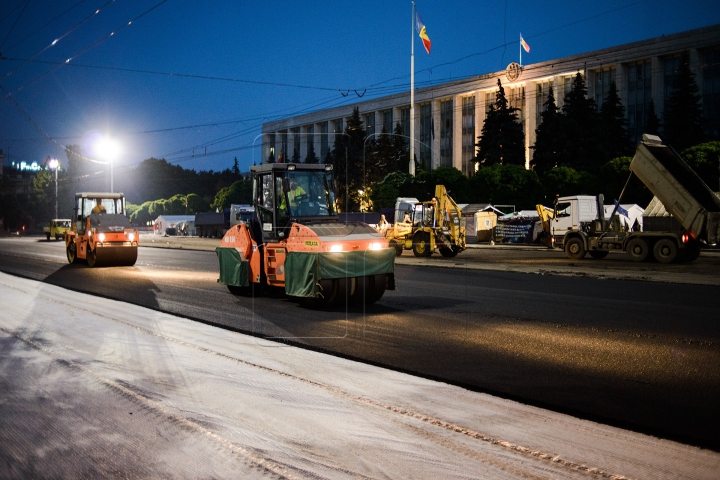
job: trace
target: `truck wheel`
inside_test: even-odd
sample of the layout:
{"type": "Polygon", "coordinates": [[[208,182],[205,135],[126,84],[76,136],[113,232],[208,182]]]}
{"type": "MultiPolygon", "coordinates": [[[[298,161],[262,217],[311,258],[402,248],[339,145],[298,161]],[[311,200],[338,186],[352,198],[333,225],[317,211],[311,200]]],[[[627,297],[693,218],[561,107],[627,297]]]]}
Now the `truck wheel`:
{"type": "Polygon", "coordinates": [[[658,262],[663,264],[672,263],[677,258],[678,250],[676,243],[672,240],[667,238],[662,238],[656,242],[654,246],[653,251],[654,256],[658,262]]]}
{"type": "Polygon", "coordinates": [[[582,259],[586,255],[586,251],[583,240],[578,237],[573,237],[566,242],[565,247],[565,252],[568,257],[573,260],[578,260],[582,259]]]}
{"type": "Polygon", "coordinates": [[[438,249],[443,257],[454,257],[459,253],[459,249],[454,247],[446,248],[448,247],[443,247],[438,249]]]}
{"type": "Polygon", "coordinates": [[[602,259],[606,257],[609,253],[608,251],[598,250],[591,250],[588,252],[592,258],[597,259],[602,259]]]}
{"type": "Polygon", "coordinates": [[[395,249],[395,255],[396,257],[400,257],[402,255],[403,249],[402,245],[396,241],[392,240],[388,243],[390,247],[395,249]]]}
{"type": "Polygon", "coordinates": [[[46,236],[48,242],[50,239],[50,235],[51,237],[50,233],[47,233],[46,236]]]}
{"type": "Polygon", "coordinates": [[[700,248],[696,244],[691,246],[687,246],[681,254],[680,261],[685,262],[692,262],[696,260],[700,255],[700,248]]]}
{"type": "Polygon", "coordinates": [[[647,243],[644,239],[640,238],[634,238],[629,241],[627,245],[626,252],[632,261],[639,262],[644,261],[647,257],[649,252],[649,248],[647,243]]]}
{"type": "Polygon", "coordinates": [[[430,238],[428,233],[424,232],[418,232],[413,238],[413,252],[416,257],[429,257],[432,253],[430,249],[430,238]]]}

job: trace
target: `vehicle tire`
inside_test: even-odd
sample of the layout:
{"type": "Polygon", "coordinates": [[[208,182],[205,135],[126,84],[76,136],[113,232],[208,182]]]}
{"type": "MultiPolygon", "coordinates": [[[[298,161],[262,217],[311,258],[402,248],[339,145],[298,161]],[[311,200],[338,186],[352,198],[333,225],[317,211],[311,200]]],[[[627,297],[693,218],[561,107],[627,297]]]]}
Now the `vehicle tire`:
{"type": "Polygon", "coordinates": [[[443,257],[454,257],[459,253],[459,249],[455,247],[445,248],[447,247],[443,247],[438,249],[443,257]]]}
{"type": "Polygon", "coordinates": [[[685,262],[692,262],[696,260],[700,255],[701,250],[699,246],[695,245],[689,245],[681,252],[680,261],[685,262]]]}
{"type": "Polygon", "coordinates": [[[72,242],[67,246],[66,251],[66,253],[68,261],[70,264],[79,263],[77,256],[76,247],[76,243],[72,242]]]}
{"type": "Polygon", "coordinates": [[[250,287],[243,287],[231,285],[227,285],[227,287],[230,293],[236,296],[248,296],[251,292],[250,287]]]}
{"type": "Polygon", "coordinates": [[[96,265],[96,253],[92,250],[88,248],[86,258],[89,267],[94,268],[96,265]]]}
{"type": "Polygon", "coordinates": [[[55,235],[55,240],[57,241],[61,239],[59,238],[63,238],[59,235],[55,235]]]}
{"type": "Polygon", "coordinates": [[[384,294],[386,287],[386,274],[378,274],[358,278],[357,281],[355,293],[355,305],[368,305],[377,302],[384,294]]]}
{"type": "Polygon", "coordinates": [[[586,254],[586,250],[582,238],[578,237],[573,237],[568,240],[565,244],[565,252],[568,257],[573,260],[579,260],[583,258],[586,254]]]}
{"type": "Polygon", "coordinates": [[[600,250],[591,250],[588,252],[592,258],[597,259],[602,259],[606,257],[609,253],[608,251],[600,250]]]}
{"type": "Polygon", "coordinates": [[[627,245],[626,252],[632,261],[639,262],[646,260],[649,252],[649,248],[647,243],[644,239],[640,238],[634,238],[629,241],[627,245]]]}
{"type": "Polygon", "coordinates": [[[395,249],[395,256],[399,258],[402,254],[403,250],[403,246],[395,240],[391,240],[389,243],[390,247],[395,249]]]}
{"type": "Polygon", "coordinates": [[[46,236],[47,241],[51,240],[50,239],[50,235],[51,237],[50,233],[47,233],[46,236]]]}
{"type": "Polygon", "coordinates": [[[674,262],[676,260],[678,253],[678,247],[674,240],[667,238],[662,238],[656,242],[653,248],[653,254],[656,260],[660,263],[666,264],[674,262]]]}
{"type": "Polygon", "coordinates": [[[413,238],[413,252],[416,257],[428,257],[432,254],[430,247],[430,235],[426,232],[417,232],[413,238]]]}

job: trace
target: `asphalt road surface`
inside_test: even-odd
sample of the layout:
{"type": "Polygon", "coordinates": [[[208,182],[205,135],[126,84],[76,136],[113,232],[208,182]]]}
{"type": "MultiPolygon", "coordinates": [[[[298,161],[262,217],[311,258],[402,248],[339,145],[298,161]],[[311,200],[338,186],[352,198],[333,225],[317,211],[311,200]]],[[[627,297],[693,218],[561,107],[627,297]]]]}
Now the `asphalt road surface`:
{"type": "Polygon", "coordinates": [[[443,268],[415,264],[415,258],[402,256],[396,268],[397,289],[369,308],[315,312],[281,296],[250,298],[232,296],[217,282],[217,260],[213,252],[150,248],[141,248],[135,267],[96,269],[66,263],[62,242],[48,242],[35,238],[8,238],[0,240],[0,270],[71,289],[129,302],[267,338],[303,346],[547,408],[585,418],[720,451],[720,421],[720,328],[718,316],[717,256],[702,256],[696,264],[676,266],[636,265],[620,259],[584,262],[577,270],[592,272],[574,276],[572,262],[553,259],[558,275],[532,259],[536,252],[530,249],[523,267],[529,271],[542,271],[545,275],[512,272],[524,254],[516,249],[507,261],[482,262],[482,250],[463,253],[443,268]],[[708,277],[699,285],[613,279],[630,278],[642,267],[641,277],[666,276],[666,267],[677,268],[676,278],[708,277]],[[491,263],[497,270],[475,269],[491,263]]]}

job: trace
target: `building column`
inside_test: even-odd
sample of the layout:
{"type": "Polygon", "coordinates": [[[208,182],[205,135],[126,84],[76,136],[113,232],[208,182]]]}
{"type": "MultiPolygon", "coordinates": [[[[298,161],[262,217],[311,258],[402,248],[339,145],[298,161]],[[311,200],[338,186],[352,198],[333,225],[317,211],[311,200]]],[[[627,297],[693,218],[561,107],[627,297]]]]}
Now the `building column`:
{"type": "Polygon", "coordinates": [[[453,97],[453,126],[452,149],[453,152],[452,157],[452,166],[462,172],[462,111],[463,97],[457,95],[453,97]]]}
{"type": "Polygon", "coordinates": [[[440,164],[440,150],[441,140],[440,136],[441,126],[441,100],[432,100],[432,105],[431,109],[433,133],[431,135],[431,143],[432,147],[431,152],[431,170],[435,170],[440,164]]]}
{"type": "Polygon", "coordinates": [[[530,169],[530,160],[532,157],[532,150],[529,148],[535,144],[535,133],[537,118],[537,105],[535,99],[537,85],[531,82],[524,82],[525,93],[523,101],[525,110],[525,123],[524,128],[525,132],[525,168],[530,169]]]}
{"type": "Polygon", "coordinates": [[[662,119],[664,112],[664,66],[660,57],[654,56],[651,60],[652,81],[651,82],[651,97],[654,102],[655,112],[658,117],[662,119]]]}

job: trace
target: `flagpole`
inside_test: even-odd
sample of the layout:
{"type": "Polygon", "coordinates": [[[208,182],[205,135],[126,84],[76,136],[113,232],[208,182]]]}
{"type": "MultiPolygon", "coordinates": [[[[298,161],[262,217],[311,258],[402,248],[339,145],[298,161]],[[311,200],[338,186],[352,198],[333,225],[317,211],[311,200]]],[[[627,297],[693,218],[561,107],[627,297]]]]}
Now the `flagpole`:
{"type": "Polygon", "coordinates": [[[415,3],[412,1],[411,28],[411,70],[410,103],[410,146],[409,153],[410,157],[409,162],[409,174],[413,177],[415,174],[414,156],[415,144],[414,140],[415,134],[414,117],[414,39],[415,31],[414,33],[415,25],[415,3]]]}
{"type": "Polygon", "coordinates": [[[519,65],[522,66],[522,52],[523,48],[522,43],[522,36],[520,33],[520,37],[521,41],[519,43],[519,65]]]}

